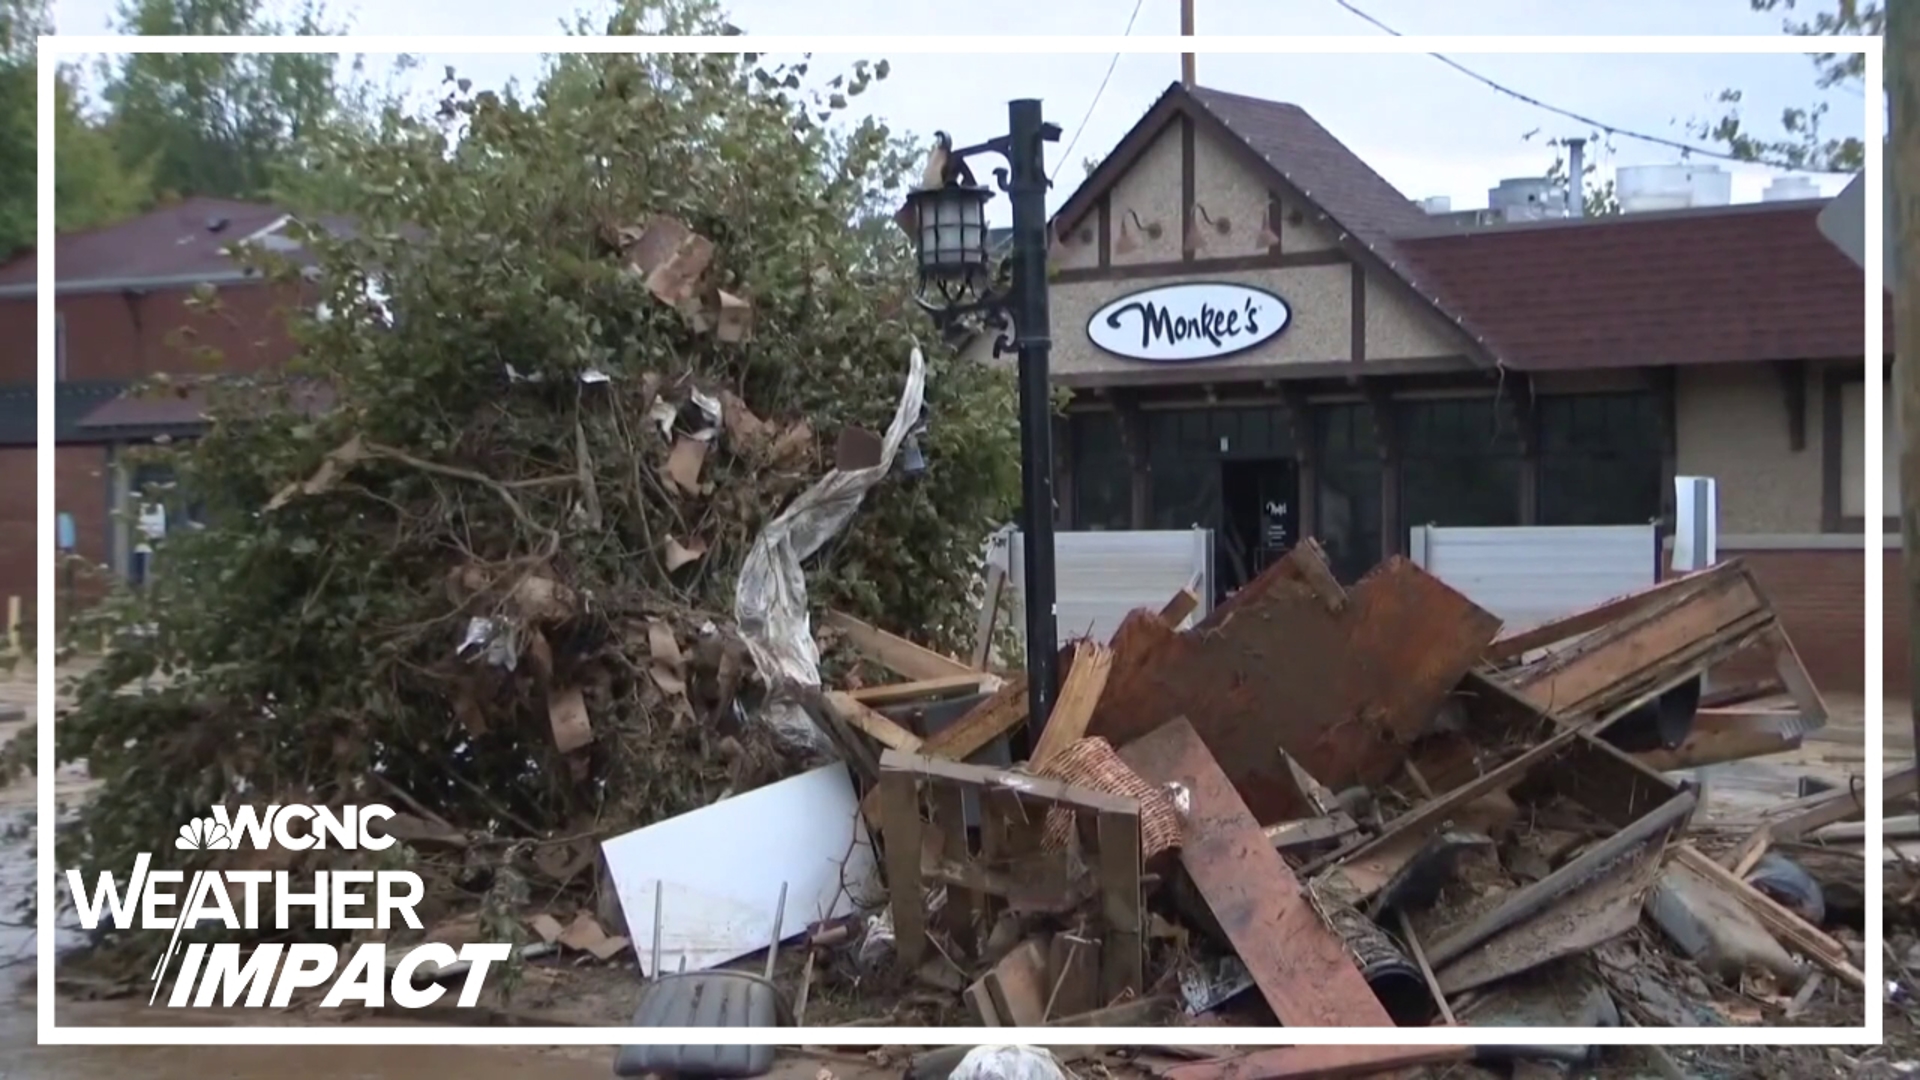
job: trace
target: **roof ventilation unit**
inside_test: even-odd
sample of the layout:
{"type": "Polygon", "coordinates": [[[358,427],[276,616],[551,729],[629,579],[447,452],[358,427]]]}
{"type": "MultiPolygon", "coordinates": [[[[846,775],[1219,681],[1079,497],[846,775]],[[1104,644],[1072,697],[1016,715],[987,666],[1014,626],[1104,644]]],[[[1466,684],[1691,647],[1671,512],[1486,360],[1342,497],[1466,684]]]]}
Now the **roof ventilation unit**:
{"type": "Polygon", "coordinates": [[[1562,216],[1564,208],[1555,194],[1552,182],[1543,176],[1504,179],[1488,192],[1489,209],[1498,212],[1503,219],[1510,222],[1541,220],[1545,218],[1562,216]]]}
{"type": "Polygon", "coordinates": [[[1762,194],[1762,202],[1773,202],[1817,199],[1821,197],[1821,193],[1817,185],[1809,178],[1792,176],[1781,176],[1772,181],[1762,194]]]}

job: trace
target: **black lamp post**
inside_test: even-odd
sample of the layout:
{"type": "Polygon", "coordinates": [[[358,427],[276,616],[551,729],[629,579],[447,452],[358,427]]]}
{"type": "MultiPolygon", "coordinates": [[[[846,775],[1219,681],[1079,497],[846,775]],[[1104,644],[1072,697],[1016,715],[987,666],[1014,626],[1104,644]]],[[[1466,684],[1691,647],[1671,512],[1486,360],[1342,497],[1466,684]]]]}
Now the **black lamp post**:
{"type": "Polygon", "coordinates": [[[944,332],[966,316],[979,316],[996,334],[994,355],[1017,350],[1020,394],[1023,552],[1030,734],[1036,739],[1048,719],[1057,690],[1056,591],[1054,552],[1047,259],[1046,178],[1043,143],[1061,139],[1061,128],[1043,121],[1040,101],[1028,99],[1009,103],[1009,134],[975,146],[949,151],[940,185],[909,194],[906,218],[918,255],[919,287],[915,298],[944,332]],[[989,244],[985,210],[995,191],[975,182],[965,158],[982,153],[999,154],[1009,167],[994,170],[998,187],[1010,195],[1013,216],[1012,257],[995,266],[989,244]]]}

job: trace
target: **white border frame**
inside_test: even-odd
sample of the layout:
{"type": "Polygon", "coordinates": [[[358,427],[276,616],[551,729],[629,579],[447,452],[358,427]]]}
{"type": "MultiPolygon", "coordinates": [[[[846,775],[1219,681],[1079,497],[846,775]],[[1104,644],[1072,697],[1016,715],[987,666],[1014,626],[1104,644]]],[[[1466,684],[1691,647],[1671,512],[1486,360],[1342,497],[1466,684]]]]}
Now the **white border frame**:
{"type": "MultiPolygon", "coordinates": [[[[204,52],[509,53],[871,52],[891,55],[1013,53],[1417,54],[1774,54],[1856,53],[1865,55],[1865,273],[1866,357],[1884,356],[1883,261],[1874,254],[1884,237],[1883,148],[1886,115],[1881,39],[1766,36],[1592,37],[1384,36],[899,37],[747,36],[664,38],[401,36],[278,37],[40,37],[38,95],[37,341],[40,386],[52,388],[55,362],[54,78],[59,60],[91,54],[204,52]]],[[[1166,1043],[1174,1029],[824,1028],[736,1030],[686,1029],[382,1026],[57,1026],[55,1012],[54,724],[56,691],[54,606],[38,604],[37,641],[38,758],[37,1033],[41,1045],[603,1045],[634,1044],[846,1045],[1055,1043],[1124,1045],[1166,1043]]],[[[1546,1044],[1633,1045],[1879,1044],[1883,1032],[1882,863],[1866,859],[1866,1015],[1858,1028],[1524,1028],[1527,1041],[1546,1044]]],[[[1219,1028],[1195,1029],[1192,1036],[1216,1045],[1446,1045],[1512,1042],[1513,1028],[1219,1028]]],[[[1870,692],[1866,709],[1866,851],[1882,846],[1883,702],[1870,692]]],[[[55,394],[38,394],[37,508],[39,536],[55,535],[55,394]]],[[[1866,687],[1883,686],[1883,629],[1876,605],[1864,607],[1866,687]]],[[[1884,555],[1877,524],[1864,549],[1867,599],[1884,594],[1884,555]]],[[[1868,454],[1865,521],[1882,520],[1884,456],[1868,454]]],[[[1883,440],[1884,381],[1869,379],[1865,438],[1883,440]]],[[[57,594],[56,565],[49,546],[38,567],[40,597],[57,594]]]]}

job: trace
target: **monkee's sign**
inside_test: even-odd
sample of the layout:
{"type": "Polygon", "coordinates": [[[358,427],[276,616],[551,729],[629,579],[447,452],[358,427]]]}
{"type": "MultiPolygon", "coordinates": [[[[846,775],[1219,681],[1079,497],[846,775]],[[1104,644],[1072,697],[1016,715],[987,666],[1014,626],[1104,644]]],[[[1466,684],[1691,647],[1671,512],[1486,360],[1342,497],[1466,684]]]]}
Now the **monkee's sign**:
{"type": "Polygon", "coordinates": [[[1089,320],[1086,333],[1094,345],[1117,356],[1150,362],[1175,363],[1217,359],[1251,349],[1276,337],[1290,322],[1290,308],[1280,297],[1259,288],[1226,282],[1195,282],[1162,286],[1123,296],[1096,310],[1089,320]]]}

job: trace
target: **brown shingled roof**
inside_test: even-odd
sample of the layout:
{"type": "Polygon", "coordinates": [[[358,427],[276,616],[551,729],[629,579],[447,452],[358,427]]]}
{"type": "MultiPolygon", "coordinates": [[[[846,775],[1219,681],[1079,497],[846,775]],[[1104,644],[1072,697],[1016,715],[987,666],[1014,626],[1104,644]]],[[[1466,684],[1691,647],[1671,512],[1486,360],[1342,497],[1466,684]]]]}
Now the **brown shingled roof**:
{"type": "MultiPolygon", "coordinates": [[[[1816,216],[1826,200],[1771,203],[1472,229],[1438,235],[1400,236],[1394,244],[1456,310],[1467,311],[1504,363],[1530,370],[1845,358],[1864,353],[1863,273],[1817,231],[1816,216]]],[[[1888,349],[1892,342],[1890,304],[1884,311],[1888,349]]]]}
{"type": "Polygon", "coordinates": [[[1371,245],[1388,239],[1395,231],[1415,227],[1426,219],[1424,211],[1297,105],[1256,98],[1197,86],[1190,91],[1192,96],[1336,222],[1371,245]]]}
{"type": "MultiPolygon", "coordinates": [[[[171,278],[199,274],[222,274],[239,268],[221,249],[277,222],[286,212],[271,205],[210,197],[192,197],[117,223],[58,237],[55,260],[57,277],[62,285],[102,279],[171,278]],[[209,228],[210,222],[226,221],[217,232],[209,228]]],[[[32,285],[37,274],[37,254],[29,251],[0,266],[0,286],[32,285]]]]}

